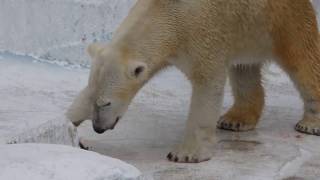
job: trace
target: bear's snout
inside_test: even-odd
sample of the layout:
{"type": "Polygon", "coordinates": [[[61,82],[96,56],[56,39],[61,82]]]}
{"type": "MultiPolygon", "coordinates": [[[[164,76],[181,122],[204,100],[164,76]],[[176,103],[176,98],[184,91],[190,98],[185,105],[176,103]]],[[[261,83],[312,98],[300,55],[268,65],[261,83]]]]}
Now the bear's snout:
{"type": "Polygon", "coordinates": [[[111,126],[103,128],[99,125],[96,123],[94,122],[98,120],[95,120],[93,122],[93,128],[96,133],[101,134],[108,130],[113,130],[118,123],[121,118],[120,116],[118,117],[117,117],[115,121],[111,126]]]}

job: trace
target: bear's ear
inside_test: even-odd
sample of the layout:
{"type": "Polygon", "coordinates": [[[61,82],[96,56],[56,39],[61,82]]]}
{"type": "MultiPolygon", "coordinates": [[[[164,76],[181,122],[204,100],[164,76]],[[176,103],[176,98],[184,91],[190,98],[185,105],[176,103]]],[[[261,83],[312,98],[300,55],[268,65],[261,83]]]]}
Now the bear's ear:
{"type": "Polygon", "coordinates": [[[128,73],[130,78],[137,79],[144,79],[146,77],[148,69],[147,71],[147,64],[143,62],[135,61],[131,61],[133,62],[129,62],[128,67],[128,73]]]}
{"type": "Polygon", "coordinates": [[[94,59],[98,54],[100,52],[105,48],[105,45],[104,45],[100,43],[93,43],[89,45],[87,49],[87,51],[91,57],[92,58],[94,59]]]}

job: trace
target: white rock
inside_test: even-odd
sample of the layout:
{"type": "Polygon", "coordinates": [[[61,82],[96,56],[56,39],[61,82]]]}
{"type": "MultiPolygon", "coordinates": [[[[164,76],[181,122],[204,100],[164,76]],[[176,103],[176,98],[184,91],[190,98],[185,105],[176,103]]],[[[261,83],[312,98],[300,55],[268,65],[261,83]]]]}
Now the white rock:
{"type": "Polygon", "coordinates": [[[134,167],[119,160],[100,155],[96,153],[60,145],[22,144],[17,145],[0,145],[0,179],[3,180],[131,180],[138,179],[140,172],[134,167]]]}

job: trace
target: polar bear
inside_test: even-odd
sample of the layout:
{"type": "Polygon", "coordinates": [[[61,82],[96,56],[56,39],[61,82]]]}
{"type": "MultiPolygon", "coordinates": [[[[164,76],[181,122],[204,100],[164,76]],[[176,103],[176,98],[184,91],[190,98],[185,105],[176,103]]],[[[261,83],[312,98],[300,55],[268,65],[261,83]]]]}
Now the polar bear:
{"type": "Polygon", "coordinates": [[[88,52],[92,59],[92,67],[88,85],[75,100],[66,114],[76,126],[86,119],[92,118],[94,130],[98,133],[102,133],[109,129],[113,129],[124,114],[134,96],[145,83],[162,69],[172,65],[176,67],[184,73],[192,85],[191,105],[186,127],[186,134],[181,144],[177,145],[166,157],[170,160],[176,162],[196,163],[209,160],[211,156],[209,148],[215,141],[215,128],[237,131],[246,131],[254,129],[258,122],[264,105],[264,92],[261,82],[261,68],[265,62],[272,61],[278,64],[289,74],[299,91],[304,102],[304,114],[302,120],[295,126],[296,130],[307,134],[320,135],[320,51],[317,24],[314,10],[309,0],[161,0],[138,0],[127,17],[117,30],[112,40],[108,45],[100,44],[93,44],[88,47],[88,52]],[[223,95],[224,85],[229,74],[235,100],[231,109],[225,114],[219,118],[223,95]]]}

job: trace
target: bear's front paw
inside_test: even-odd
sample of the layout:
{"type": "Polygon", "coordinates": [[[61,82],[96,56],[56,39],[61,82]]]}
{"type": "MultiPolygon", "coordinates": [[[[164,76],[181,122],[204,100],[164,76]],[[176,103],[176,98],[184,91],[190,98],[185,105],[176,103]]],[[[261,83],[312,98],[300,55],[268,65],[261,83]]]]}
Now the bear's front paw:
{"type": "Polygon", "coordinates": [[[223,116],[222,116],[218,122],[217,124],[217,128],[225,130],[238,131],[247,131],[252,130],[256,127],[257,119],[250,116],[244,117],[246,116],[233,115],[227,114],[223,116]]]}
{"type": "Polygon", "coordinates": [[[182,143],[184,144],[177,145],[172,152],[170,152],[167,156],[168,160],[179,163],[199,163],[201,162],[210,160],[212,155],[210,151],[209,152],[209,148],[204,145],[202,145],[199,143],[182,143]]]}

